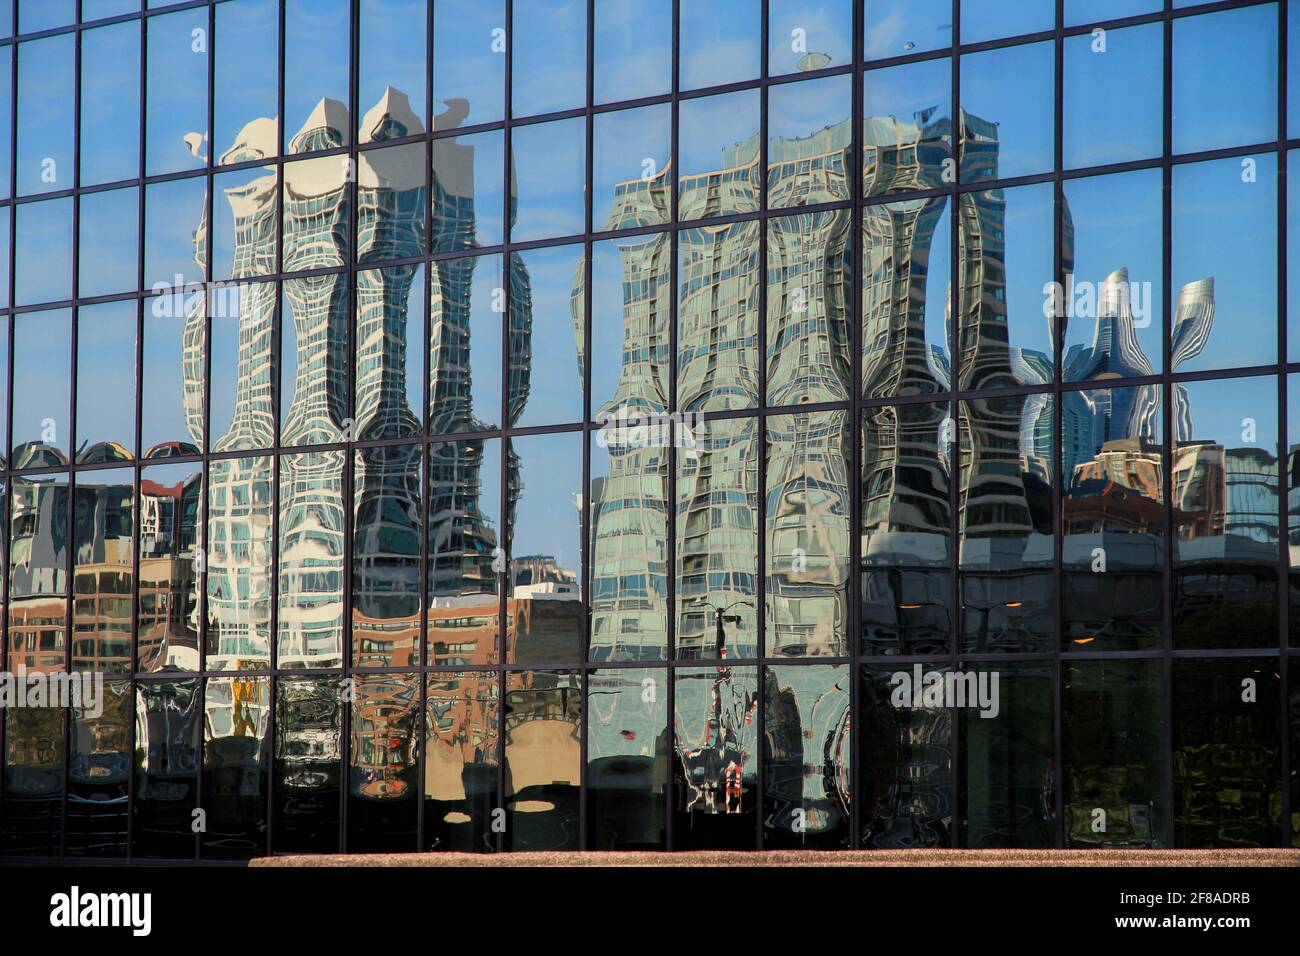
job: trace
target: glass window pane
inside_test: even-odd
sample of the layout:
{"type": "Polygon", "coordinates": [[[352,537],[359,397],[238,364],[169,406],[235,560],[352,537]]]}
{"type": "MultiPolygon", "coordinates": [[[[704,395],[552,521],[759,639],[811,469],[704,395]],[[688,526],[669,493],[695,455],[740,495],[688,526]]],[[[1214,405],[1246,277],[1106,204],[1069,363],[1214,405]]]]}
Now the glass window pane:
{"type": "Polygon", "coordinates": [[[583,419],[582,374],[580,360],[583,354],[585,318],[581,289],[585,261],[582,244],[529,250],[514,254],[512,273],[522,273],[511,283],[522,293],[510,300],[511,386],[509,421],[512,427],[577,422],[583,419]]]}
{"type": "Polygon", "coordinates": [[[141,471],[140,493],[138,669],[146,672],[173,671],[195,671],[199,670],[198,607],[203,567],[200,551],[204,505],[202,465],[197,463],[151,466],[141,471]]]}
{"type": "Polygon", "coordinates": [[[592,225],[597,232],[667,223],[671,215],[671,104],[659,104],[632,110],[599,113],[594,116],[593,189],[592,225]]]}
{"type": "Polygon", "coordinates": [[[963,682],[953,687],[958,709],[958,731],[962,746],[959,803],[960,845],[974,848],[1049,848],[1055,846],[1054,703],[1054,667],[1051,662],[984,664],[965,662],[956,677],[963,682]]]}
{"type": "Polygon", "coordinates": [[[209,154],[208,131],[208,62],[210,39],[208,35],[208,10],[206,6],[149,18],[147,33],[147,54],[146,175],[159,175],[206,165],[209,154]]]}
{"type": "Polygon", "coordinates": [[[863,409],[861,510],[861,621],[863,654],[911,654],[948,653],[950,646],[952,596],[950,476],[955,428],[948,403],[915,403],[895,407],[881,406],[863,409]]]}
{"type": "Polygon", "coordinates": [[[13,352],[12,453],[11,468],[52,467],[68,464],[72,443],[70,415],[71,403],[72,310],[61,309],[45,312],[29,312],[13,316],[13,352]]]}
{"type": "Polygon", "coordinates": [[[358,158],[358,261],[364,263],[416,257],[425,254],[427,213],[426,150],[423,142],[364,151],[358,158]]]}
{"type": "Polygon", "coordinates": [[[873,196],[902,191],[937,188],[953,180],[951,59],[943,58],[872,70],[864,74],[863,99],[864,121],[863,144],[863,168],[865,195],[873,196]]]}
{"type": "Polygon", "coordinates": [[[1182,153],[1266,142],[1276,139],[1278,119],[1278,75],[1277,4],[1268,4],[1176,19],[1173,25],[1173,97],[1172,102],[1173,152],[1182,153]]]}
{"type": "Polygon", "coordinates": [[[673,296],[671,266],[672,244],[667,233],[661,233],[593,243],[591,306],[592,310],[591,407],[593,418],[603,420],[618,416],[624,407],[639,412],[666,411],[668,401],[670,358],[670,320],[673,296]]]}
{"type": "Polygon", "coordinates": [[[1044,288],[1050,288],[1054,277],[1053,246],[1054,205],[1051,184],[1037,184],[1005,190],[996,189],[962,193],[958,246],[960,267],[958,336],[960,388],[979,389],[1045,384],[1054,378],[1054,360],[1050,326],[1044,319],[1044,288]]]}
{"type": "Polygon", "coordinates": [[[850,814],[852,775],[851,720],[850,716],[851,672],[847,664],[832,665],[767,667],[764,671],[764,848],[783,849],[843,849],[851,847],[850,814]]]}
{"type": "Polygon", "coordinates": [[[348,183],[351,159],[346,156],[328,156],[288,163],[283,166],[285,179],[282,212],[284,237],[282,253],[284,272],[290,272],[343,266],[350,256],[351,206],[348,183]]]}
{"type": "Polygon", "coordinates": [[[275,166],[246,168],[214,176],[214,217],[212,279],[219,280],[232,278],[241,279],[271,274],[276,271],[277,237],[277,205],[278,182],[275,166]]]}
{"type": "MultiPolygon", "coordinates": [[[[68,633],[67,629],[69,482],[66,473],[13,479],[10,496],[9,591],[6,665],[11,672],[54,673],[66,671],[68,633]]],[[[7,719],[12,720],[22,708],[7,708],[7,719]]],[[[10,749],[16,737],[9,738],[10,749]]]]}
{"type": "Polygon", "coordinates": [[[17,142],[17,194],[22,195],[72,189],[74,179],[75,81],[75,47],[73,34],[65,34],[20,44],[18,49],[17,142]]]}
{"type": "Polygon", "coordinates": [[[239,459],[220,459],[209,463],[206,564],[207,579],[206,668],[213,671],[264,670],[270,665],[270,602],[273,547],[272,529],[273,459],[267,456],[239,459]]]}
{"type": "Polygon", "coordinates": [[[74,710],[69,739],[68,799],[65,852],[68,856],[122,859],[127,853],[129,776],[131,763],[132,707],[134,697],[129,681],[105,681],[100,708],[84,706],[74,710]]]}
{"type": "Polygon", "coordinates": [[[186,311],[184,297],[167,295],[144,300],[144,332],[141,387],[142,393],[141,450],[143,458],[164,458],[179,455],[197,455],[204,440],[204,411],[206,333],[201,311],[196,308],[186,311]]]}
{"type": "MultiPolygon", "coordinates": [[[[1300,242],[1287,242],[1286,280],[1288,292],[1287,301],[1288,352],[1287,359],[1292,362],[1300,360],[1300,242]]],[[[1300,236],[1300,150],[1292,150],[1287,155],[1287,237],[1300,236]]]]}
{"type": "Polygon", "coordinates": [[[284,93],[286,151],[293,153],[345,145],[350,141],[349,103],[350,0],[285,0],[284,93]]]}
{"type": "Polygon", "coordinates": [[[680,0],[678,33],[679,41],[679,85],[682,91],[754,79],[759,76],[761,65],[761,0],[680,0]]]}
{"type": "Polygon", "coordinates": [[[513,188],[518,190],[512,214],[510,237],[513,242],[579,234],[585,227],[584,205],[586,168],[585,120],[580,117],[556,122],[518,127],[512,130],[513,188]]]}
{"type": "Polygon", "coordinates": [[[1163,26],[1159,22],[1125,29],[1108,30],[1099,38],[1090,33],[1066,38],[1064,47],[1063,128],[1063,154],[1065,167],[1082,167],[1135,160],[1160,155],[1162,148],[1163,82],[1163,26]]]}
{"type": "Polygon", "coordinates": [[[505,842],[507,849],[529,851],[578,849],[582,763],[581,742],[582,701],[581,679],[576,672],[521,671],[506,675],[505,722],[505,788],[507,819],[505,842]]]}
{"type": "Polygon", "coordinates": [[[132,857],[193,859],[197,850],[197,836],[192,832],[193,812],[198,803],[198,775],[203,717],[203,703],[199,677],[176,680],[143,682],[136,685],[135,779],[132,805],[132,857]]]}
{"type": "Polygon", "coordinates": [[[426,286],[424,265],[408,265],[359,272],[357,276],[355,438],[363,441],[414,436],[424,431],[419,415],[423,404],[426,286]]]}
{"type": "Polygon", "coordinates": [[[695,419],[683,424],[684,447],[677,453],[676,500],[676,553],[677,655],[684,659],[749,658],[759,653],[756,626],[757,529],[755,525],[758,490],[757,472],[759,445],[757,422],[752,419],[695,419]]]}
{"type": "Polygon", "coordinates": [[[406,667],[419,664],[421,585],[422,486],[419,446],[393,445],[358,449],[354,455],[352,553],[352,660],[355,667],[406,667]]]}
{"type": "Polygon", "coordinates": [[[966,44],[977,43],[1002,37],[1020,35],[1053,29],[1055,22],[1055,0],[961,0],[961,43],[966,44]]]}
{"type": "Polygon", "coordinates": [[[871,667],[862,670],[858,740],[860,762],[859,783],[864,795],[861,811],[861,847],[890,849],[950,846],[954,809],[952,770],[952,709],[932,703],[925,695],[926,684],[946,680],[948,666],[914,664],[897,668],[871,667]]]}
{"type": "Polygon", "coordinates": [[[756,667],[717,666],[713,668],[682,667],[674,671],[674,848],[678,850],[753,850],[757,837],[758,676],[756,667]]]}
{"type": "Polygon", "coordinates": [[[668,0],[604,0],[595,5],[594,40],[594,95],[597,104],[668,94],[672,87],[673,2],[668,0]]]}
{"type": "Polygon", "coordinates": [[[421,678],[415,674],[376,674],[356,676],[356,695],[351,705],[346,850],[357,853],[408,852],[416,849],[418,821],[418,728],[421,678]]]}
{"type": "Polygon", "coordinates": [[[1281,841],[1281,792],[1276,768],[1280,758],[1281,732],[1279,717],[1280,665],[1275,658],[1181,659],[1173,661],[1173,785],[1175,802],[1174,845],[1180,848],[1231,847],[1272,847],[1281,841]]]}
{"type": "Polygon", "coordinates": [[[1174,640],[1179,648],[1226,648],[1276,645],[1278,584],[1278,435],[1276,378],[1262,377],[1173,384],[1172,417],[1174,432],[1171,490],[1174,519],[1174,640]]]}
{"type": "Polygon", "coordinates": [[[591,449],[590,509],[591,619],[589,658],[594,661],[664,660],[667,655],[667,592],[668,436],[664,427],[628,417],[610,419],[595,435],[591,449]]]}
{"type": "Polygon", "coordinates": [[[511,39],[512,43],[512,114],[516,117],[539,115],[583,106],[586,98],[586,69],[587,3],[583,0],[516,0],[512,7],[511,39]]]}
{"type": "Polygon", "coordinates": [[[504,529],[501,506],[501,440],[473,439],[459,442],[436,442],[429,445],[428,610],[428,660],[434,666],[478,666],[498,663],[501,573],[504,569],[504,529]]]}
{"type": "Polygon", "coordinates": [[[946,199],[938,197],[869,205],[863,209],[862,261],[862,390],[865,397],[891,397],[933,393],[951,388],[950,334],[952,237],[951,218],[946,199]]]}
{"type": "Polygon", "coordinates": [[[18,305],[67,300],[72,297],[73,198],[67,197],[16,206],[16,242],[14,272],[14,304],[18,305]]]}
{"type": "Polygon", "coordinates": [[[1162,390],[1158,385],[1062,392],[1063,559],[1064,642],[1067,650],[1101,651],[1151,649],[1162,647],[1164,534],[1162,390]]]}
{"type": "Polygon", "coordinates": [[[267,739],[270,715],[270,678],[263,677],[215,678],[205,680],[204,753],[201,802],[206,812],[206,829],[201,837],[201,855],[206,859],[243,860],[266,853],[268,820],[267,739]]]}
{"type": "Polygon", "coordinates": [[[218,4],[216,8],[216,46],[214,88],[214,139],[219,163],[231,163],[276,156],[279,148],[278,98],[279,5],[275,0],[237,0],[218,4]]]}
{"type": "Polygon", "coordinates": [[[851,275],[851,216],[848,211],[836,210],[769,219],[767,230],[767,399],[769,406],[792,406],[811,402],[848,401],[852,392],[849,312],[852,300],[851,275]]]}
{"type": "Polygon", "coordinates": [[[677,323],[677,407],[691,414],[754,407],[758,402],[758,319],[760,222],[750,220],[718,227],[687,230],[679,234],[679,293],[677,323]]]}
{"type": "Polygon", "coordinates": [[[852,59],[853,3],[849,0],[768,0],[768,64],[769,76],[848,65],[852,59]]]}
{"type": "Polygon", "coordinates": [[[578,662],[582,654],[582,480],[583,462],[581,433],[571,433],[518,437],[511,440],[506,475],[506,513],[509,518],[510,593],[507,605],[507,663],[530,664],[578,662]]]}
{"type": "Polygon", "coordinates": [[[426,128],[421,118],[426,112],[428,5],[424,0],[359,0],[359,55],[358,110],[361,115],[358,140],[362,143],[380,139],[397,138],[423,133],[426,128]]]}
{"type": "Polygon", "coordinates": [[[1167,808],[1163,796],[1164,689],[1159,659],[1066,661],[1063,665],[1062,717],[1065,842],[1066,847],[1163,847],[1167,808]]]}
{"type": "Polygon", "coordinates": [[[491,827],[492,814],[497,805],[497,780],[500,761],[500,713],[498,673],[490,671],[437,672],[427,676],[424,740],[424,850],[445,850],[455,852],[488,851],[496,846],[496,836],[491,827]]]}
{"type": "Polygon", "coordinates": [[[503,244],[504,188],[504,133],[498,130],[465,136],[434,139],[431,144],[433,221],[432,252],[452,252],[503,244]]]}
{"type": "Polygon", "coordinates": [[[1021,652],[1050,650],[1055,634],[1054,538],[1052,513],[1054,444],[1053,397],[1047,394],[1024,396],[992,397],[959,403],[961,474],[959,497],[962,627],[962,649],[981,653],[998,651],[1021,652]]]}
{"type": "Polygon", "coordinates": [[[138,22],[131,21],[82,32],[81,36],[80,181],[83,186],[135,178],[139,175],[140,75],[141,32],[138,22]]]}
{"type": "MultiPolygon", "coordinates": [[[[13,46],[7,45],[0,49],[0,199],[10,199],[12,161],[12,149],[13,87],[12,68],[13,46]]],[[[9,21],[4,20],[4,11],[0,9],[0,35],[7,34],[9,21]]]]}
{"type": "MultiPolygon", "coordinates": [[[[500,426],[503,395],[502,384],[503,315],[507,304],[501,254],[477,257],[437,260],[430,264],[431,296],[430,316],[429,409],[431,431],[436,434],[494,429],[500,426]]],[[[512,282],[519,274],[512,271],[512,282]]]]}
{"type": "Polygon", "coordinates": [[[501,121],[504,114],[504,82],[507,51],[505,12],[505,0],[440,0],[433,8],[433,96],[435,117],[441,103],[456,120],[446,124],[436,117],[431,127],[436,130],[449,126],[474,125],[501,121]]]}
{"type": "Polygon", "coordinates": [[[188,299],[193,291],[198,301],[202,301],[201,290],[185,287],[203,281],[207,256],[201,228],[206,218],[207,186],[206,177],[198,177],[154,183],[147,186],[145,196],[145,286],[157,293],[170,293],[167,298],[176,298],[183,291],[188,299]]]}
{"type": "Polygon", "coordinates": [[[0,818],[0,849],[8,856],[30,856],[55,857],[59,855],[65,826],[62,809],[66,801],[65,787],[68,711],[61,707],[25,707],[9,709],[6,719],[6,743],[3,767],[3,787],[0,791],[6,814],[0,818]]]}
{"type": "Polygon", "coordinates": [[[346,454],[339,450],[281,456],[279,466],[277,663],[280,668],[339,667],[342,663],[345,514],[343,475],[346,454]]]}
{"type": "Polygon", "coordinates": [[[283,295],[280,348],[280,442],[284,447],[340,442],[347,417],[349,297],[346,275],[329,274],[285,280],[283,295]]]}
{"type": "Polygon", "coordinates": [[[1163,327],[1162,192],[1160,171],[1155,169],[1065,181],[1061,256],[1067,279],[1059,299],[1066,328],[1062,364],[1064,381],[1152,376],[1163,367],[1163,327]]]}
{"type": "Polygon", "coordinates": [[[666,791],[669,763],[667,732],[667,671],[662,668],[610,669],[589,672],[587,697],[588,715],[586,760],[589,845],[591,849],[633,851],[666,850],[666,791]]]}
{"type": "Polygon", "coordinates": [[[310,852],[314,853],[337,852],[340,848],[340,802],[342,742],[342,679],[337,677],[276,677],[275,749],[273,799],[274,826],[271,851],[278,853],[310,852]]]}
{"type": "Polygon", "coordinates": [[[209,427],[210,450],[216,452],[265,448],[274,444],[274,419],[272,359],[272,346],[276,323],[276,285],[272,281],[221,286],[210,289],[207,300],[211,339],[209,375],[210,392],[209,427]]]}
{"type": "Polygon", "coordinates": [[[132,188],[82,194],[79,199],[79,221],[78,294],[82,298],[136,290],[139,281],[139,189],[132,188]]]}
{"type": "Polygon", "coordinates": [[[851,77],[844,75],[770,87],[768,98],[768,208],[832,202],[851,198],[849,158],[852,146],[851,102],[852,94],[851,77]]]}
{"type": "Polygon", "coordinates": [[[76,0],[23,0],[19,6],[19,21],[18,28],[20,34],[34,33],[65,26],[74,22],[76,18],[76,0]]]}
{"type": "Polygon", "coordinates": [[[757,89],[682,101],[679,107],[679,172],[678,177],[679,217],[684,220],[757,211],[759,201],[758,165],[759,151],[760,103],[757,89]]]}
{"type": "Polygon", "coordinates": [[[81,0],[81,18],[83,23],[112,16],[116,16],[139,11],[141,5],[140,0],[81,0]]]}
{"type": "MultiPolygon", "coordinates": [[[[1064,23],[1067,27],[1081,24],[1098,22],[1158,12],[1163,8],[1162,0],[1065,0],[1064,13],[1064,23]]],[[[1112,31],[1107,31],[1108,38],[1112,31]]]]}
{"type": "Polygon", "coordinates": [[[963,125],[960,178],[962,182],[1009,178],[1049,171],[1053,164],[1054,69],[1055,55],[1051,41],[998,49],[961,57],[961,113],[963,125]]]}
{"type": "Polygon", "coordinates": [[[78,462],[87,464],[129,460],[134,457],[136,401],[135,377],[138,304],[136,299],[79,307],[77,318],[76,448],[78,462]]]}
{"type": "Polygon", "coordinates": [[[1277,213],[1276,160],[1272,154],[1176,166],[1172,172],[1172,288],[1178,291],[1172,320],[1171,371],[1188,371],[1269,364],[1277,361],[1277,213]]]}
{"type": "Polygon", "coordinates": [[[771,656],[847,656],[848,584],[850,564],[851,508],[848,466],[852,450],[848,412],[842,410],[767,417],[766,508],[766,655],[771,656]]]}

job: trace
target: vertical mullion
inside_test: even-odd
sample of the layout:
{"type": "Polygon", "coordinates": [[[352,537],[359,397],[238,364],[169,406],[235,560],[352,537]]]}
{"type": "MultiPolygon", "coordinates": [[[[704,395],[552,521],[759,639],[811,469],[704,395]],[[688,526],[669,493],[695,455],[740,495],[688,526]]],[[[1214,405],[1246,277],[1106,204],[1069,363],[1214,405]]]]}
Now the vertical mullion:
{"type": "Polygon", "coordinates": [[[849,390],[850,454],[849,495],[850,502],[849,571],[846,591],[848,608],[845,653],[848,659],[848,680],[850,707],[849,730],[849,848],[858,849],[861,845],[860,733],[859,708],[863,705],[860,685],[862,647],[861,642],[861,497],[863,407],[862,402],[862,279],[863,241],[864,143],[865,17],[863,4],[855,3],[853,13],[851,116],[852,138],[845,175],[851,202],[848,243],[850,262],[846,277],[851,285],[851,314],[846,317],[850,347],[850,386],[849,390]]]}
{"type": "MultiPolygon", "coordinates": [[[[676,434],[667,444],[666,517],[667,536],[666,595],[666,663],[669,766],[666,774],[665,798],[667,809],[665,819],[666,849],[671,852],[675,847],[675,803],[677,748],[677,734],[675,693],[677,656],[676,645],[677,608],[676,603],[677,549],[676,532],[677,492],[677,467],[676,434]]],[[[671,175],[666,179],[669,190],[670,225],[668,235],[669,257],[668,335],[668,393],[666,405],[669,412],[676,410],[679,214],[680,19],[680,0],[672,0],[671,141],[670,161],[671,175]]]]}
{"type": "MultiPolygon", "coordinates": [[[[1064,825],[1063,676],[1062,650],[1065,639],[1063,569],[1064,529],[1064,486],[1062,442],[1063,357],[1066,322],[1061,309],[1054,309],[1051,320],[1053,357],[1051,466],[1052,470],[1053,585],[1052,594],[1055,601],[1051,704],[1053,717],[1052,736],[1053,769],[1050,777],[1053,787],[1053,839],[1055,848],[1063,848],[1065,840],[1064,825]]],[[[1056,0],[1056,33],[1054,43],[1055,70],[1053,124],[1053,277],[1060,289],[1066,288],[1064,242],[1065,201],[1063,180],[1064,38],[1064,0],[1056,0]]]]}
{"type": "Polygon", "coordinates": [[[1288,303],[1290,293],[1287,268],[1288,220],[1288,154],[1286,148],[1288,113],[1288,2],[1284,0],[1277,5],[1279,21],[1278,42],[1277,244],[1277,361],[1280,373],[1277,379],[1278,425],[1278,500],[1279,514],[1278,586],[1279,704],[1279,742],[1281,793],[1281,841],[1283,846],[1292,846],[1294,839],[1292,813],[1291,761],[1289,725],[1289,698],[1290,690],[1288,650],[1290,627],[1289,468],[1289,433],[1287,416],[1288,382],[1286,367],[1288,356],[1288,303]]]}
{"type": "MultiPolygon", "coordinates": [[[[963,632],[961,558],[962,408],[956,397],[961,385],[960,329],[962,322],[962,295],[966,279],[964,262],[961,257],[963,217],[960,173],[964,150],[964,116],[960,94],[960,31],[961,1],[952,0],[951,70],[952,154],[957,172],[948,187],[948,200],[950,207],[950,256],[952,279],[949,290],[948,308],[956,320],[949,323],[950,374],[949,417],[951,428],[940,440],[948,439],[950,528],[950,643],[948,659],[949,668],[955,672],[959,666],[959,651],[963,632]]],[[[961,791],[960,728],[956,707],[949,709],[950,780],[953,818],[950,826],[949,846],[960,846],[962,796],[961,791]]]]}
{"type": "Polygon", "coordinates": [[[1164,627],[1161,658],[1163,727],[1162,752],[1162,799],[1165,809],[1163,824],[1165,846],[1172,847],[1175,843],[1175,794],[1173,780],[1173,625],[1176,594],[1173,551],[1177,543],[1177,532],[1173,523],[1173,485],[1172,468],[1178,436],[1174,435],[1172,408],[1175,386],[1171,379],[1171,342],[1173,303],[1172,282],[1172,168],[1170,159],[1172,148],[1172,113],[1173,41],[1172,0],[1165,0],[1163,27],[1162,146],[1162,290],[1163,294],[1162,379],[1164,446],[1162,453],[1165,536],[1163,579],[1164,606],[1164,627]]]}
{"type": "MultiPolygon", "coordinates": [[[[579,656],[580,705],[579,849],[589,849],[588,800],[589,779],[588,762],[590,671],[588,667],[591,619],[590,610],[590,567],[593,557],[588,531],[590,516],[590,408],[586,395],[590,391],[588,377],[584,374],[582,379],[584,386],[582,429],[579,433],[582,443],[582,473],[578,506],[580,527],[578,572],[580,625],[579,656]]],[[[585,232],[583,243],[584,297],[584,343],[591,323],[586,303],[590,295],[590,260],[594,210],[593,180],[594,176],[594,124],[595,0],[586,0],[586,78],[584,204],[585,232]]]]}
{"type": "Polygon", "coordinates": [[[756,678],[757,710],[756,722],[757,726],[755,780],[756,839],[758,849],[763,850],[765,843],[763,820],[765,781],[765,723],[768,649],[766,640],[767,546],[766,511],[767,461],[766,369],[767,343],[767,254],[769,190],[768,120],[769,80],[769,0],[762,0],[760,31],[760,121],[757,169],[759,197],[759,217],[755,223],[758,242],[756,348],[755,376],[757,380],[758,414],[755,420],[756,476],[756,562],[755,615],[758,658],[756,678]]]}
{"type": "Polygon", "coordinates": [[[508,834],[509,818],[505,811],[506,742],[508,697],[509,601],[512,588],[512,516],[513,496],[509,481],[509,463],[512,450],[506,418],[508,407],[510,359],[510,255],[513,226],[512,217],[513,199],[513,98],[512,94],[514,29],[513,0],[505,0],[506,43],[504,79],[503,137],[503,204],[501,270],[504,307],[501,332],[502,356],[500,407],[499,493],[501,538],[498,542],[504,570],[499,578],[497,652],[497,666],[499,674],[497,808],[503,815],[506,829],[498,834],[497,850],[504,851],[512,834],[508,834]]]}

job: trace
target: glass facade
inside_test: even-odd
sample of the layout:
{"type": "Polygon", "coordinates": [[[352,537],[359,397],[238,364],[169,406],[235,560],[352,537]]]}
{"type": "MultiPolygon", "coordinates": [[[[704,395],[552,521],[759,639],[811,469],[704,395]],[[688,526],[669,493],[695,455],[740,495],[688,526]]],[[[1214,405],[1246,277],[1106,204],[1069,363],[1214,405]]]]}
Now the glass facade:
{"type": "Polygon", "coordinates": [[[5,706],[0,707],[0,855],[33,858],[228,860],[298,852],[941,847],[1300,847],[1300,0],[1214,3],[949,0],[148,0],[0,1],[0,590],[5,706]],[[81,675],[96,692],[68,706],[45,694],[81,675]]]}

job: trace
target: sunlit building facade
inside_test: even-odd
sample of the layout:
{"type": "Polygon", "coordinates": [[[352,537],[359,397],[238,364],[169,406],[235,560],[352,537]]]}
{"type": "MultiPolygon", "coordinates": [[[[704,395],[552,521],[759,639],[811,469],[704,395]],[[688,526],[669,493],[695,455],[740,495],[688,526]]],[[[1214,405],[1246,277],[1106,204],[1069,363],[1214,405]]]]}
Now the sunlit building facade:
{"type": "Polygon", "coordinates": [[[0,671],[42,688],[69,674],[102,675],[102,694],[75,707],[36,697],[0,701],[0,856],[30,860],[237,861],[271,854],[445,851],[1300,846],[1300,328],[1296,324],[1300,0],[1249,0],[1161,9],[1141,0],[1106,5],[1106,22],[1084,4],[459,0],[0,1],[0,384],[0,671]]]}

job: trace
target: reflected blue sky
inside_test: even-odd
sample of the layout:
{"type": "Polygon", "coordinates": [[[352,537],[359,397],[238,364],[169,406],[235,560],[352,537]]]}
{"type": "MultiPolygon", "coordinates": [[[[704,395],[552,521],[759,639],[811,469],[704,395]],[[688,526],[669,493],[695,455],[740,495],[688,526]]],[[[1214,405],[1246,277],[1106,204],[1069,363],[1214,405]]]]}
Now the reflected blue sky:
{"type": "Polygon", "coordinates": [[[502,120],[504,113],[504,83],[506,55],[493,47],[494,31],[505,28],[505,0],[444,0],[434,5],[433,52],[434,56],[433,93],[436,115],[440,104],[452,99],[463,99],[470,107],[464,125],[474,125],[502,120]]]}
{"type": "Polygon", "coordinates": [[[1099,49],[1091,34],[1065,38],[1064,50],[1063,133],[1064,162],[1067,167],[1093,166],[1159,156],[1163,147],[1163,26],[1159,23],[1106,31],[1104,51],[1099,49]]]}
{"type": "Polygon", "coordinates": [[[146,174],[157,175],[201,167],[210,147],[207,141],[207,92],[208,64],[207,9],[179,11],[151,18],[147,34],[147,63],[146,174]],[[193,150],[186,145],[186,135],[195,134],[193,150]]]}
{"type": "Polygon", "coordinates": [[[673,6],[670,0],[606,0],[595,5],[594,39],[594,89],[597,103],[615,102],[670,93],[672,85],[672,28],[673,6]]]}

